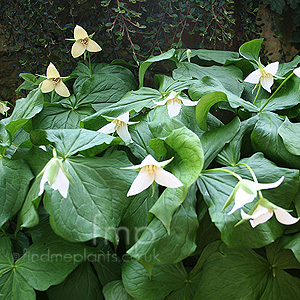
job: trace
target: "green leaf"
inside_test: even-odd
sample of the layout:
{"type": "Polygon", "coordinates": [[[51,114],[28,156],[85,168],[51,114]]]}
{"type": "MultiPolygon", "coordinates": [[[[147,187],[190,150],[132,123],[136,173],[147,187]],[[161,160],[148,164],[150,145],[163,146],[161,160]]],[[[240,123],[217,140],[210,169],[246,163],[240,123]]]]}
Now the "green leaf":
{"type": "Polygon", "coordinates": [[[175,80],[171,77],[164,75],[155,74],[155,81],[156,85],[161,93],[174,91],[178,92],[181,91],[188,89],[191,84],[196,80],[192,79],[180,80],[175,80]]]}
{"type": "Polygon", "coordinates": [[[300,56],[298,55],[296,55],[293,59],[293,60],[287,63],[280,63],[279,66],[278,70],[276,74],[276,75],[281,77],[286,75],[291,71],[292,71],[297,67],[300,62],[300,56]]]}
{"type": "Polygon", "coordinates": [[[104,286],[103,291],[104,296],[106,300],[132,300],[133,298],[129,295],[125,289],[121,280],[118,280],[110,282],[108,284],[104,286]]]}
{"type": "Polygon", "coordinates": [[[139,71],[139,88],[141,88],[143,86],[144,76],[147,70],[152,63],[160,61],[165,60],[172,58],[175,52],[175,49],[170,49],[170,50],[157,56],[152,57],[143,62],[140,66],[139,71]]]}
{"type": "Polygon", "coordinates": [[[246,59],[253,61],[257,64],[259,63],[259,55],[261,47],[261,45],[263,41],[263,39],[254,39],[254,40],[244,43],[239,49],[239,51],[240,55],[244,57],[246,59]]]}
{"type": "Polygon", "coordinates": [[[226,51],[214,50],[200,49],[194,50],[196,49],[192,49],[192,56],[196,56],[195,55],[201,60],[208,61],[212,61],[224,65],[228,59],[229,60],[238,59],[239,57],[238,53],[236,52],[226,51]]]}
{"type": "Polygon", "coordinates": [[[278,14],[282,14],[283,9],[286,3],[285,4],[285,0],[263,0],[264,4],[269,4],[271,9],[272,10],[276,12],[278,14]]]}
{"type": "Polygon", "coordinates": [[[152,273],[150,277],[143,265],[138,262],[134,260],[130,260],[123,263],[122,270],[122,280],[125,288],[128,293],[135,299],[156,300],[164,297],[170,292],[181,288],[185,285],[185,281],[187,278],[187,274],[184,268],[182,263],[168,265],[158,266],[154,267],[152,273]]]}
{"type": "Polygon", "coordinates": [[[53,143],[56,149],[62,156],[67,157],[71,156],[75,154],[80,151],[86,150],[100,145],[105,144],[109,145],[114,139],[114,137],[105,134],[90,130],[82,129],[51,129],[47,130],[35,130],[31,132],[31,139],[34,145],[45,145],[49,143],[53,143]]]}
{"type": "Polygon", "coordinates": [[[297,233],[293,235],[288,237],[284,237],[283,244],[283,249],[289,249],[293,252],[295,256],[299,263],[300,261],[300,233],[297,233]]]}
{"type": "MultiPolygon", "coordinates": [[[[258,248],[266,245],[272,242],[277,238],[281,236],[283,232],[283,227],[274,217],[269,221],[254,228],[251,227],[249,222],[245,222],[237,227],[233,226],[241,219],[239,210],[231,215],[226,215],[231,207],[222,212],[223,207],[237,183],[236,178],[230,174],[219,171],[211,171],[207,172],[203,172],[198,181],[198,185],[201,193],[205,201],[209,208],[209,212],[212,220],[220,231],[222,236],[222,240],[230,247],[245,247],[258,248]]],[[[274,182],[282,176],[285,176],[283,183],[275,189],[267,190],[262,191],[264,197],[273,203],[288,210],[291,202],[295,199],[298,187],[295,183],[299,181],[299,171],[278,167],[263,157],[262,153],[256,153],[251,157],[240,161],[247,164],[251,167],[260,183],[267,183],[274,182]]],[[[243,166],[229,167],[225,169],[231,170],[245,179],[253,180],[247,168],[243,166]]],[[[254,204],[249,203],[243,208],[247,213],[254,204]]]]}
{"type": "Polygon", "coordinates": [[[22,206],[26,196],[29,186],[30,182],[33,177],[33,175],[30,169],[26,163],[22,160],[14,160],[3,157],[0,157],[0,195],[1,193],[0,202],[0,227],[7,221],[11,218],[19,211],[22,206]]]}
{"type": "Polygon", "coordinates": [[[60,285],[50,287],[47,291],[47,295],[50,300],[56,300],[60,299],[67,300],[83,300],[81,299],[98,300],[103,299],[101,291],[101,287],[95,274],[89,262],[80,264],[60,285]]]}
{"type": "Polygon", "coordinates": [[[299,140],[298,136],[300,131],[300,123],[291,123],[287,117],[286,117],[285,121],[282,124],[278,129],[278,133],[281,137],[283,141],[285,148],[292,154],[296,155],[300,155],[300,147],[299,140]]]}

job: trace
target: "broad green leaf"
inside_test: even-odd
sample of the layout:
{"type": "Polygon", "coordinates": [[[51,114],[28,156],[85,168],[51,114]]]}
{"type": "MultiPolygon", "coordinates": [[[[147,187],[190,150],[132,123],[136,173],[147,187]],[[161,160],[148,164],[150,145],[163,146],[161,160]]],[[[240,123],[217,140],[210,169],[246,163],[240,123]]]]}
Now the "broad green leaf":
{"type": "Polygon", "coordinates": [[[156,87],[157,85],[159,91],[162,93],[174,91],[178,92],[181,91],[188,89],[190,85],[194,83],[195,80],[192,79],[188,80],[189,79],[183,80],[175,80],[171,77],[164,75],[155,74],[155,79],[156,87]]]}
{"type": "Polygon", "coordinates": [[[204,153],[204,168],[205,170],[208,166],[218,154],[222,149],[226,143],[228,143],[233,139],[240,128],[240,122],[238,118],[236,118],[226,125],[222,127],[218,128],[214,130],[205,132],[200,138],[204,153]]]}
{"type": "Polygon", "coordinates": [[[196,248],[195,240],[198,226],[198,222],[195,209],[196,197],[196,190],[195,185],[190,187],[187,197],[174,214],[172,220],[170,230],[170,234],[168,234],[163,224],[156,218],[154,218],[143,232],[140,238],[135,245],[126,252],[145,265],[148,265],[150,270],[152,265],[170,264],[179,262],[193,253],[196,248]]]}
{"type": "Polygon", "coordinates": [[[139,87],[140,89],[143,85],[144,80],[144,76],[147,70],[152,63],[164,60],[168,60],[168,59],[172,58],[175,52],[175,49],[170,49],[170,50],[160,55],[152,57],[143,62],[140,66],[139,71],[139,87]]]}
{"type": "Polygon", "coordinates": [[[109,145],[114,139],[114,137],[105,134],[90,130],[82,129],[50,129],[48,130],[35,130],[31,132],[31,136],[32,142],[36,145],[45,145],[49,143],[53,144],[58,152],[65,157],[68,157],[73,155],[80,151],[86,150],[100,145],[105,144],[109,145]]]}
{"type": "Polygon", "coordinates": [[[237,59],[239,58],[239,54],[237,52],[225,51],[214,50],[202,49],[196,49],[198,50],[192,49],[191,52],[192,52],[192,56],[196,56],[195,55],[201,60],[208,61],[212,61],[224,65],[228,59],[229,60],[237,59]]]}
{"type": "Polygon", "coordinates": [[[125,289],[121,280],[118,280],[110,282],[108,284],[104,286],[103,290],[103,294],[106,300],[132,300],[133,298],[129,295],[125,289]]]}
{"type": "Polygon", "coordinates": [[[299,141],[300,123],[291,123],[287,117],[286,117],[285,121],[282,124],[278,129],[278,133],[281,137],[283,141],[285,148],[292,154],[296,155],[300,155],[300,145],[299,141]]]}
{"type": "Polygon", "coordinates": [[[57,300],[61,299],[66,300],[80,300],[84,299],[93,300],[99,300],[103,298],[101,291],[101,287],[95,274],[89,262],[80,264],[60,285],[50,287],[47,291],[47,295],[50,300],[57,300]]]}
{"type": "Polygon", "coordinates": [[[279,66],[278,70],[276,74],[278,76],[282,76],[280,77],[287,75],[288,72],[292,71],[297,67],[300,62],[300,56],[298,55],[296,55],[293,59],[293,60],[287,63],[280,63],[279,66]]]}
{"type": "Polygon", "coordinates": [[[107,107],[102,109],[93,115],[86,118],[82,120],[83,127],[90,129],[97,130],[107,124],[107,121],[101,116],[103,115],[113,117],[117,117],[122,114],[126,112],[140,112],[144,108],[153,108],[155,105],[153,101],[162,101],[162,96],[160,92],[154,89],[143,87],[141,89],[127,93],[120,101],[107,107]]]}
{"type": "Polygon", "coordinates": [[[172,291],[184,287],[186,283],[187,275],[182,263],[167,265],[159,266],[155,266],[150,277],[146,269],[140,263],[135,260],[130,260],[123,263],[122,270],[122,279],[124,286],[126,290],[134,299],[141,300],[143,299],[148,300],[156,300],[161,298],[165,296],[172,291]]]}
{"type": "Polygon", "coordinates": [[[124,152],[115,151],[112,154],[101,157],[86,158],[82,157],[76,157],[65,160],[63,164],[70,176],[71,180],[67,198],[63,198],[58,191],[54,191],[48,188],[48,184],[45,185],[46,191],[44,198],[44,203],[45,209],[50,213],[50,222],[52,227],[57,234],[70,241],[87,241],[97,237],[102,237],[116,244],[117,242],[117,236],[115,231],[131,201],[134,201],[134,197],[130,198],[125,196],[136,175],[127,170],[121,170],[120,168],[129,166],[133,164],[127,158],[124,152]]]}
{"type": "Polygon", "coordinates": [[[1,226],[18,212],[22,206],[26,196],[29,186],[30,182],[33,177],[33,175],[30,169],[23,159],[9,159],[5,157],[0,157],[0,219],[0,226],[1,226]]]}
{"type": "MultiPolygon", "coordinates": [[[[274,217],[267,222],[253,228],[248,221],[236,227],[233,226],[241,220],[240,211],[236,211],[233,215],[227,215],[232,206],[222,212],[222,209],[232,191],[237,183],[236,178],[230,174],[220,171],[211,171],[207,172],[203,171],[198,181],[198,185],[201,193],[205,201],[209,208],[209,212],[212,220],[220,231],[222,236],[222,240],[230,247],[247,247],[258,248],[269,244],[282,235],[284,228],[274,217]]],[[[273,203],[288,210],[291,203],[295,198],[298,188],[299,176],[299,171],[278,167],[263,157],[262,153],[256,153],[251,157],[240,161],[247,164],[251,167],[260,183],[267,183],[274,182],[282,176],[285,176],[283,183],[275,189],[267,190],[262,191],[263,196],[273,203]]],[[[225,168],[238,174],[245,179],[253,180],[247,168],[243,166],[225,168]]],[[[255,203],[251,203],[244,206],[244,211],[248,212],[255,203]]]]}
{"type": "Polygon", "coordinates": [[[300,262],[300,233],[297,233],[293,235],[288,237],[285,237],[283,245],[283,249],[288,249],[292,250],[292,251],[299,262],[300,262]]]}
{"type": "Polygon", "coordinates": [[[39,88],[37,88],[29,93],[27,97],[18,100],[17,99],[15,108],[11,116],[10,116],[8,125],[5,127],[11,132],[13,136],[17,131],[19,129],[28,122],[28,120],[32,118],[42,110],[44,102],[44,96],[42,92],[41,92],[39,88]]]}
{"type": "Polygon", "coordinates": [[[244,43],[239,49],[239,51],[240,55],[249,60],[253,61],[258,64],[259,60],[259,55],[261,47],[261,45],[263,41],[263,39],[254,39],[254,40],[244,43]]]}
{"type": "Polygon", "coordinates": [[[7,147],[11,145],[12,136],[11,135],[9,131],[5,128],[5,123],[4,125],[3,121],[0,121],[0,148],[4,150],[7,147]]]}

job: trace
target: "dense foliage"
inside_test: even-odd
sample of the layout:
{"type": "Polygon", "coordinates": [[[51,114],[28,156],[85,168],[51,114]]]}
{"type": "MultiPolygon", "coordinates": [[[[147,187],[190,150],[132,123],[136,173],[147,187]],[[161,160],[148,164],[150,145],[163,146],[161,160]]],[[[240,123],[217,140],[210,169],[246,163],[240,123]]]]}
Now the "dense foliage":
{"type": "MultiPolygon", "coordinates": [[[[214,50],[172,49],[160,55],[149,58],[140,65],[138,78],[123,64],[90,63],[90,53],[85,53],[85,63],[79,63],[69,77],[62,78],[52,63],[48,66],[46,76],[38,76],[28,73],[21,74],[25,80],[20,88],[29,91],[27,97],[18,100],[12,114],[0,121],[0,223],[1,227],[0,248],[0,293],[5,299],[20,300],[47,299],[51,300],[176,299],[300,299],[300,229],[297,216],[300,212],[299,183],[300,154],[299,141],[299,124],[300,106],[298,56],[290,63],[261,65],[259,56],[262,39],[244,43],[240,48],[240,53],[214,50]],[[144,74],[156,62],[168,63],[173,72],[169,75],[155,74],[155,87],[143,87],[144,74]]],[[[73,46],[100,51],[87,45],[98,36],[87,36],[84,30],[77,27],[78,33],[73,46]]],[[[2,102],[2,114],[9,113],[2,102]]]]}

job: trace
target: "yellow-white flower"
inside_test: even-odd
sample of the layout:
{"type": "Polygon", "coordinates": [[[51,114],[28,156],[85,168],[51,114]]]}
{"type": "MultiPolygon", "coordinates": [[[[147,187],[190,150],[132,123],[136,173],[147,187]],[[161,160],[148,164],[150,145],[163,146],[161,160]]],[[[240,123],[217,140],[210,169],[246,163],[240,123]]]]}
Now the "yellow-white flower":
{"type": "Polygon", "coordinates": [[[4,114],[11,108],[7,106],[6,103],[0,101],[0,113],[4,115],[4,114]]]}
{"type": "Polygon", "coordinates": [[[90,52],[97,52],[102,50],[102,48],[94,41],[89,37],[87,33],[81,26],[77,25],[76,26],[74,30],[74,36],[75,42],[72,47],[71,51],[72,57],[76,58],[82,55],[86,50],[90,52]]]}
{"type": "Polygon", "coordinates": [[[42,93],[47,93],[53,91],[54,89],[56,93],[63,97],[69,97],[70,93],[68,89],[64,83],[63,82],[58,71],[55,66],[51,63],[50,63],[47,69],[46,73],[47,79],[42,82],[41,85],[41,89],[42,93]]]}
{"type": "Polygon", "coordinates": [[[270,189],[278,187],[282,182],[284,180],[284,176],[282,176],[279,180],[273,183],[258,183],[248,180],[244,179],[240,180],[232,192],[227,201],[227,202],[224,207],[225,208],[229,205],[234,201],[234,205],[232,209],[228,214],[229,215],[233,213],[240,208],[244,206],[244,205],[253,201],[257,195],[258,190],[270,189]]]}
{"type": "Polygon", "coordinates": [[[260,203],[256,208],[251,215],[248,214],[241,210],[241,215],[243,220],[247,220],[250,219],[250,223],[253,228],[260,224],[264,223],[270,219],[273,215],[273,213],[275,213],[276,219],[281,223],[285,225],[289,225],[294,224],[299,221],[300,218],[296,218],[290,215],[286,210],[271,203],[267,200],[263,198],[264,199],[260,199],[260,203]]]}
{"type": "Polygon", "coordinates": [[[192,101],[179,96],[179,93],[177,92],[172,91],[169,95],[165,100],[159,101],[157,102],[153,100],[153,102],[157,105],[163,105],[167,104],[168,113],[170,117],[174,117],[178,115],[180,111],[181,107],[182,104],[186,106],[195,106],[197,105],[199,101],[192,101]]]}
{"type": "Polygon", "coordinates": [[[141,164],[130,167],[124,168],[122,169],[138,169],[140,170],[138,175],[133,182],[127,194],[129,196],[135,195],[141,192],[149,187],[154,181],[159,184],[163,186],[171,188],[175,188],[183,186],[180,180],[171,173],[162,168],[171,162],[173,158],[165,161],[160,162],[156,161],[150,154],[141,162],[141,164]]]}
{"type": "Polygon", "coordinates": [[[62,164],[62,161],[56,157],[53,157],[47,164],[40,174],[39,175],[43,174],[40,182],[40,186],[39,195],[43,194],[45,182],[49,182],[48,183],[53,190],[58,190],[62,196],[62,197],[66,198],[68,193],[69,184],[69,180],[67,176],[67,173],[62,164]]]}
{"type": "Polygon", "coordinates": [[[264,68],[260,65],[258,69],[249,74],[243,81],[255,84],[256,84],[260,83],[263,88],[270,93],[271,93],[271,88],[274,82],[274,77],[278,70],[279,64],[279,62],[275,62],[268,65],[264,68]]]}
{"type": "Polygon", "coordinates": [[[128,125],[135,124],[138,122],[129,122],[129,112],[127,112],[115,118],[108,117],[106,116],[102,116],[106,119],[111,122],[100,129],[97,131],[106,134],[114,133],[116,131],[120,138],[124,141],[130,140],[131,143],[132,141],[130,134],[128,130],[128,125]]]}

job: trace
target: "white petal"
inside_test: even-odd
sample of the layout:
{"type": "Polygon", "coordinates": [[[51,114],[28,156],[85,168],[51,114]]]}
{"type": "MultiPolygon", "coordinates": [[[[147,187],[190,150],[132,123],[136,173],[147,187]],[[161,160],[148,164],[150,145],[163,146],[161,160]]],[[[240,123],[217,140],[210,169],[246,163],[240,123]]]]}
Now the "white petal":
{"type": "Polygon", "coordinates": [[[60,75],[58,71],[55,66],[51,63],[50,63],[47,69],[46,74],[46,75],[48,79],[51,78],[60,78],[60,75]]]}
{"type": "Polygon", "coordinates": [[[72,56],[75,58],[79,57],[80,56],[85,52],[86,48],[86,47],[81,44],[80,42],[76,41],[73,45],[71,51],[72,56]]]}
{"type": "Polygon", "coordinates": [[[252,220],[253,219],[260,217],[260,216],[265,214],[269,212],[269,209],[260,205],[258,205],[258,206],[255,210],[251,216],[252,220]]]}
{"type": "Polygon", "coordinates": [[[129,120],[129,112],[127,112],[117,117],[116,119],[124,122],[127,124],[129,120]]]}
{"type": "Polygon", "coordinates": [[[88,34],[87,33],[81,26],[77,25],[76,26],[74,30],[74,36],[75,40],[83,39],[88,37],[88,34]]]}
{"type": "Polygon", "coordinates": [[[102,50],[102,48],[94,41],[90,39],[89,38],[87,45],[87,50],[90,52],[98,52],[102,50]]]}
{"type": "Polygon", "coordinates": [[[267,65],[264,69],[266,72],[267,73],[269,73],[273,75],[274,77],[277,72],[279,67],[279,63],[278,61],[267,65]]]}
{"type": "Polygon", "coordinates": [[[276,217],[279,222],[285,225],[288,225],[295,224],[300,218],[296,218],[292,216],[285,210],[279,207],[274,210],[275,214],[276,217]]]}
{"type": "Polygon", "coordinates": [[[154,180],[159,184],[166,187],[172,188],[176,188],[182,186],[183,186],[182,182],[175,176],[171,173],[159,167],[156,167],[155,172],[154,180]]]}
{"type": "Polygon", "coordinates": [[[110,134],[114,132],[115,132],[115,123],[112,122],[108,124],[101,128],[96,132],[98,132],[106,134],[110,134]]]}
{"type": "Polygon", "coordinates": [[[284,180],[284,176],[283,175],[280,179],[273,183],[254,183],[253,181],[253,185],[254,184],[256,189],[259,190],[270,189],[278,187],[283,181],[284,180]]]}
{"type": "Polygon", "coordinates": [[[273,215],[273,211],[269,211],[269,209],[266,213],[262,214],[256,218],[252,220],[250,220],[250,223],[253,228],[260,224],[264,223],[270,219],[273,215]]]}
{"type": "Polygon", "coordinates": [[[261,71],[262,70],[258,69],[254,71],[247,76],[244,80],[246,82],[252,83],[255,84],[259,83],[259,80],[261,76],[261,71]]]}
{"type": "Polygon", "coordinates": [[[181,107],[181,103],[175,102],[171,102],[173,103],[168,103],[167,105],[168,113],[170,117],[174,117],[178,115],[180,111],[181,107]]]}
{"type": "Polygon", "coordinates": [[[195,106],[197,105],[199,101],[193,101],[186,99],[180,97],[180,99],[182,102],[184,106],[195,106]]]}
{"type": "Polygon", "coordinates": [[[244,189],[240,188],[239,188],[236,193],[235,196],[235,201],[234,205],[232,209],[228,214],[229,215],[233,213],[238,209],[242,207],[247,203],[249,203],[253,201],[257,194],[257,193],[250,194],[245,191],[244,189]]]}
{"type": "Polygon", "coordinates": [[[117,131],[117,133],[121,138],[123,141],[130,140],[131,142],[131,137],[129,133],[127,124],[124,123],[122,126],[118,127],[116,131],[117,131]]]}
{"type": "Polygon", "coordinates": [[[165,100],[167,101],[175,98],[176,97],[178,93],[174,91],[173,90],[165,100]]]}
{"type": "Polygon", "coordinates": [[[160,166],[158,161],[155,160],[151,154],[150,154],[148,155],[147,155],[145,159],[141,162],[140,166],[143,167],[149,165],[154,165],[159,167],[160,166]]]}
{"type": "Polygon", "coordinates": [[[146,189],[153,183],[154,179],[154,177],[149,174],[148,173],[146,169],[147,168],[142,168],[139,173],[138,175],[133,182],[127,194],[127,197],[138,194],[139,193],[146,189]]]}
{"type": "Polygon", "coordinates": [[[55,84],[52,79],[48,79],[44,80],[41,84],[41,89],[42,93],[47,93],[53,91],[55,87],[55,84]]]}
{"type": "Polygon", "coordinates": [[[70,95],[70,93],[68,89],[65,84],[61,81],[60,81],[56,84],[55,89],[56,93],[63,97],[69,97],[70,95]]]}
{"type": "Polygon", "coordinates": [[[271,93],[271,88],[274,82],[274,80],[273,75],[269,74],[267,74],[265,78],[263,75],[260,79],[261,86],[267,91],[270,93],[271,93]]]}
{"type": "Polygon", "coordinates": [[[38,196],[39,196],[43,193],[44,189],[44,185],[48,180],[48,168],[46,167],[43,174],[42,178],[40,182],[40,188],[38,196]]]}
{"type": "Polygon", "coordinates": [[[175,157],[171,157],[173,158],[160,162],[158,162],[158,166],[161,167],[163,167],[170,163],[173,159],[175,157]]]}
{"type": "Polygon", "coordinates": [[[293,71],[295,75],[298,75],[296,76],[300,77],[300,67],[297,68],[293,71]]]}
{"type": "Polygon", "coordinates": [[[153,99],[153,102],[157,105],[162,106],[160,105],[165,105],[166,104],[168,100],[166,98],[165,100],[159,101],[154,101],[153,99]]]}
{"type": "Polygon", "coordinates": [[[64,173],[61,168],[60,168],[54,183],[52,184],[51,188],[55,190],[58,190],[63,197],[66,198],[67,198],[67,196],[69,185],[69,181],[65,174],[64,173]]]}
{"type": "Polygon", "coordinates": [[[252,216],[244,212],[242,208],[241,210],[241,215],[242,219],[246,220],[251,219],[252,216]]]}

